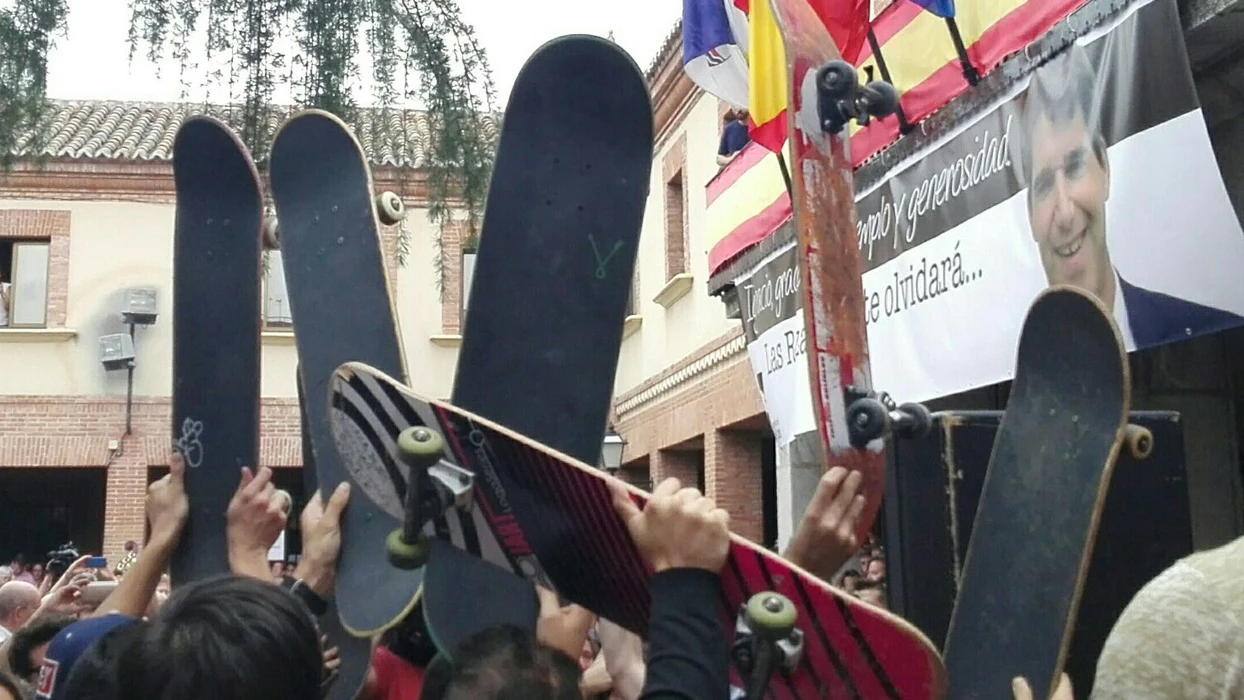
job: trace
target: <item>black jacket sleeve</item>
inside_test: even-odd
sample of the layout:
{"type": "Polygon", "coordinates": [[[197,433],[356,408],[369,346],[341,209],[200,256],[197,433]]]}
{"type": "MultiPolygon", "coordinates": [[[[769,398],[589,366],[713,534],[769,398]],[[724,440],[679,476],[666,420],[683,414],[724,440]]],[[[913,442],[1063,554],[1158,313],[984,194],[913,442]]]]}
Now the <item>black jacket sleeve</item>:
{"type": "Polygon", "coordinates": [[[672,569],[653,575],[650,585],[652,604],[643,700],[726,700],[728,696],[728,648],[720,616],[719,578],[717,574],[699,569],[672,569]]]}

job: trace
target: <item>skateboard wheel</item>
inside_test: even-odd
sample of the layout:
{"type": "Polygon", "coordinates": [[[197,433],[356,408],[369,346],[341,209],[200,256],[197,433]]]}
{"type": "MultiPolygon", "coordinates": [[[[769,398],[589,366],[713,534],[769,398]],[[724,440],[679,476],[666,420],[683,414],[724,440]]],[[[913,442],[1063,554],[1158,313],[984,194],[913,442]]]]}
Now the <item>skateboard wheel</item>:
{"type": "Polygon", "coordinates": [[[854,67],[844,61],[830,61],[820,68],[817,75],[817,85],[820,90],[840,99],[847,97],[854,91],[858,84],[857,75],[854,67]]]}
{"type": "Polygon", "coordinates": [[[886,406],[876,399],[866,398],[854,401],[849,407],[847,416],[849,437],[853,447],[862,448],[873,440],[882,437],[885,433],[889,418],[886,406]]]}
{"type": "Polygon", "coordinates": [[[884,81],[871,81],[864,86],[863,91],[865,97],[868,114],[878,118],[888,116],[896,112],[899,104],[899,94],[894,86],[884,81]]]}
{"type": "Polygon", "coordinates": [[[279,250],[280,246],[279,235],[279,226],[276,217],[266,217],[263,223],[262,232],[262,242],[265,250],[279,250]]]}
{"type": "Polygon", "coordinates": [[[444,450],[444,440],[438,432],[425,426],[417,426],[404,429],[397,438],[397,444],[405,462],[415,467],[426,468],[436,464],[440,459],[444,450]]]}
{"type": "Polygon", "coordinates": [[[273,498],[279,501],[283,514],[288,517],[293,507],[293,499],[288,491],[282,489],[278,489],[273,492],[273,498]]]}
{"type": "Polygon", "coordinates": [[[426,562],[430,549],[430,542],[426,537],[421,535],[418,540],[412,543],[405,540],[402,528],[397,528],[389,533],[386,539],[386,551],[389,562],[396,568],[411,570],[423,566],[426,562]]]}
{"type": "Polygon", "coordinates": [[[1126,429],[1126,444],[1130,454],[1135,459],[1145,459],[1149,457],[1152,451],[1153,443],[1153,437],[1150,430],[1141,426],[1129,424],[1126,429]]]}
{"type": "Polygon", "coordinates": [[[759,636],[773,640],[782,639],[790,635],[795,623],[797,614],[796,608],[788,598],[775,592],[763,592],[753,595],[748,601],[746,607],[746,615],[753,632],[759,636]]]}
{"type": "Polygon", "coordinates": [[[386,191],[376,196],[376,206],[378,215],[381,222],[385,225],[394,225],[401,222],[405,217],[404,205],[400,197],[391,191],[386,191]]]}
{"type": "Polygon", "coordinates": [[[931,412],[921,403],[906,403],[899,406],[898,410],[910,418],[911,422],[907,430],[907,437],[914,438],[921,438],[929,434],[933,422],[931,412]]]}

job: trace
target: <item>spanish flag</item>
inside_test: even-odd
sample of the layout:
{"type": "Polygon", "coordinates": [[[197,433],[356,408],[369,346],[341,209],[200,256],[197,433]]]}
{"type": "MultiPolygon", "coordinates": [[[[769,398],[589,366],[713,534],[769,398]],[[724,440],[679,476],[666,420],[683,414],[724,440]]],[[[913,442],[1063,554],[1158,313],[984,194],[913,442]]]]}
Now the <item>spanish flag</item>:
{"type": "MultiPolygon", "coordinates": [[[[867,41],[868,24],[864,22],[860,47],[851,59],[847,50],[840,53],[859,68],[863,79],[871,67],[879,79],[883,60],[890,78],[900,92],[902,108],[909,122],[915,125],[970,88],[943,14],[954,14],[970,63],[980,76],[987,75],[1008,57],[1040,38],[1060,21],[1085,4],[1086,0],[916,0],[895,2],[873,20],[872,29],[881,54],[876,56],[867,41]]],[[[789,147],[786,137],[787,82],[783,47],[767,0],[734,0],[725,0],[749,15],[750,54],[750,101],[754,143],[738,155],[707,185],[709,266],[711,275],[781,226],[792,214],[776,155],[789,147]]],[[[898,119],[889,117],[871,121],[867,127],[850,124],[852,165],[856,167],[900,138],[898,119]]],[[[811,2],[840,47],[852,47],[850,33],[840,40],[845,22],[830,23],[833,16],[844,17],[854,9],[854,0],[805,0],[811,2]]]]}
{"type": "Polygon", "coordinates": [[[768,0],[751,0],[749,15],[749,131],[751,139],[770,151],[779,152],[786,140],[787,128],[786,108],[790,86],[787,76],[786,61],[783,43],[768,0]]]}
{"type": "MultiPolygon", "coordinates": [[[[903,112],[911,124],[917,124],[970,88],[944,17],[930,9],[935,5],[947,5],[941,11],[952,10],[971,64],[980,76],[988,75],[1005,59],[1040,38],[1055,25],[1084,4],[1087,0],[959,0],[955,4],[917,0],[892,4],[873,20],[872,27],[891,80],[900,93],[903,112]]],[[[900,135],[896,118],[872,120],[868,127],[850,126],[852,166],[857,166],[893,143],[900,135]]],[[[863,77],[870,67],[878,78],[881,73],[878,58],[866,45],[855,62],[863,77]]]]}
{"type": "MultiPolygon", "coordinates": [[[[771,151],[778,152],[786,140],[787,132],[786,107],[791,86],[787,74],[787,62],[782,38],[777,26],[769,0],[735,0],[735,5],[747,12],[749,32],[749,90],[750,134],[752,139],[771,151]]],[[[844,60],[854,63],[867,39],[869,6],[868,0],[803,0],[809,4],[825,26],[844,60]]]]}

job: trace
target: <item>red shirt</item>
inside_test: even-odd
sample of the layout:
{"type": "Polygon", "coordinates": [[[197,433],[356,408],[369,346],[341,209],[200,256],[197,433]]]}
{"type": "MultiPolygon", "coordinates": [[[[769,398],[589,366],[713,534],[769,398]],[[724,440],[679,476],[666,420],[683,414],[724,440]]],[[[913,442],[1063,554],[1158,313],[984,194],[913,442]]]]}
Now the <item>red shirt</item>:
{"type": "Polygon", "coordinates": [[[396,655],[383,646],[377,646],[370,661],[375,680],[372,697],[376,700],[418,700],[423,684],[424,671],[396,655]]]}

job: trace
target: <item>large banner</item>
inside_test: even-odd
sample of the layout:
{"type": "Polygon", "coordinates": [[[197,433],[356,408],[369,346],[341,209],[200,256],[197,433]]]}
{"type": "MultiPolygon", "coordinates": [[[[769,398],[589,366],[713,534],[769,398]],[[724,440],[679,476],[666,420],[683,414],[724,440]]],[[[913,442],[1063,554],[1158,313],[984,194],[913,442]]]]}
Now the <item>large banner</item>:
{"type": "Polygon", "coordinates": [[[816,426],[809,386],[805,324],[801,301],[802,278],[798,263],[798,250],[794,247],[788,247],[762,261],[753,272],[736,281],[749,358],[764,400],[766,410],[779,448],[788,445],[800,434],[811,434],[815,437],[816,426]]]}
{"type": "Polygon", "coordinates": [[[874,385],[902,401],[924,401],[1012,378],[1019,332],[1034,295],[1053,283],[1074,284],[1097,295],[1113,312],[1129,351],[1173,342],[1244,323],[1244,234],[1225,190],[1196,97],[1174,0],[1137,2],[1108,25],[1085,37],[1044,65],[981,116],[959,126],[942,141],[897,167],[886,180],[857,196],[865,303],[874,385]]]}

